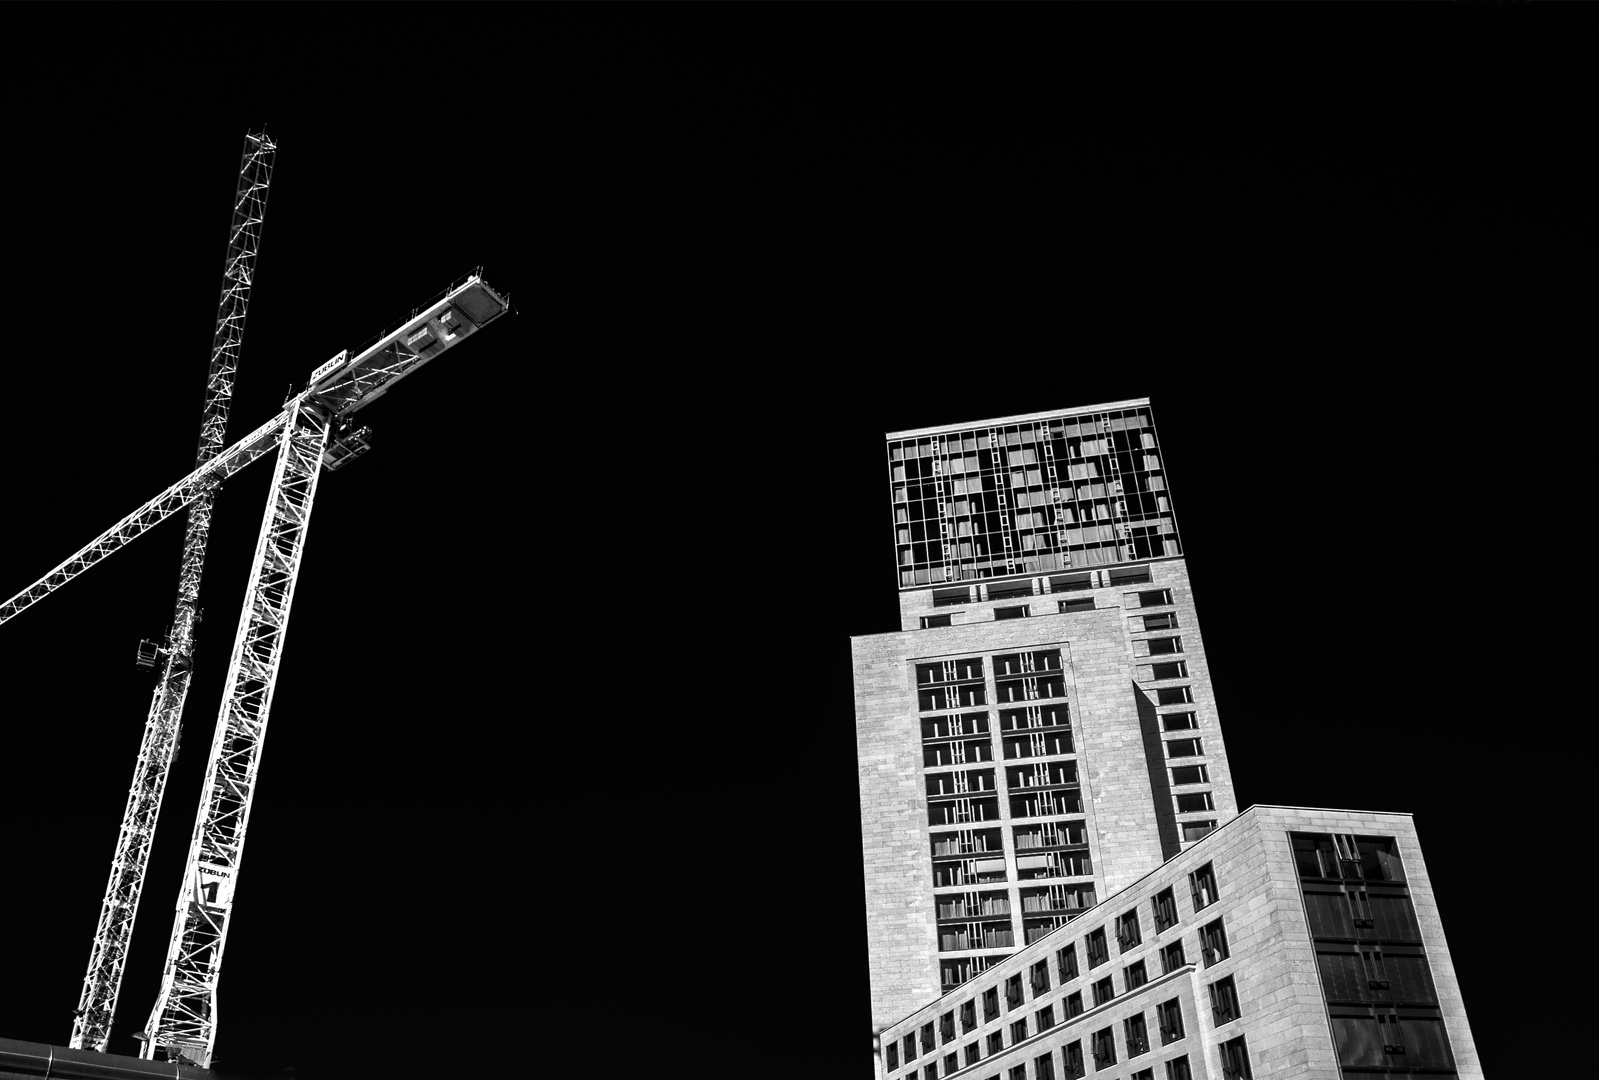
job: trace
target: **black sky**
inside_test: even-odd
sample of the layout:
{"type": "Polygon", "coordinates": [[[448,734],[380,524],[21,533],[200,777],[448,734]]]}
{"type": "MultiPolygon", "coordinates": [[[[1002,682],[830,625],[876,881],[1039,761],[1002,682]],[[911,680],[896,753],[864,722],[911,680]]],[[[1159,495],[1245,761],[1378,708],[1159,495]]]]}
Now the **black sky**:
{"type": "MultiPolygon", "coordinates": [[[[245,129],[264,124],[280,145],[232,418],[235,437],[267,419],[312,370],[480,264],[518,311],[366,411],[376,449],[321,486],[274,707],[221,989],[221,1070],[313,1076],[865,1076],[868,1005],[848,637],[897,628],[882,432],[1142,396],[1154,399],[1240,801],[1414,812],[1487,1074],[1579,1076],[1559,1047],[1502,1021],[1504,985],[1559,983],[1558,961],[1525,938],[1540,907],[1567,907],[1576,824],[1574,605],[1552,598],[1586,534],[1556,493],[1588,410],[1567,384],[1575,225],[1588,215],[1577,119],[1589,109],[1551,8],[1414,7],[1386,15],[1277,8],[677,8],[460,6],[383,8],[140,8],[136,17],[53,13],[7,73],[10,318],[0,593],[9,597],[191,467],[238,153],[245,129]]],[[[173,521],[0,630],[3,1036],[65,1044],[150,692],[132,652],[170,616],[182,529],[173,521]]],[[[154,998],[193,809],[268,478],[263,466],[233,480],[217,502],[198,664],[111,1047],[126,1053],[154,998]]]]}

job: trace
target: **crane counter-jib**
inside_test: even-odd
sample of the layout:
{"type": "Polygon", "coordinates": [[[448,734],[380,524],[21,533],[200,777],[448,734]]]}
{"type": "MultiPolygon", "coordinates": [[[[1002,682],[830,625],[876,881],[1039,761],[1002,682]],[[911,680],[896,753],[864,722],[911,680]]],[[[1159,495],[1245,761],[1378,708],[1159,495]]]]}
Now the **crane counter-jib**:
{"type": "MultiPolygon", "coordinates": [[[[396,383],[505,313],[510,304],[474,273],[383,335],[285,404],[309,400],[339,416],[346,416],[373,402],[396,383]]],[[[0,606],[0,624],[7,621],[121,547],[190,504],[200,493],[216,486],[274,448],[291,410],[286,409],[124,518],[35,583],[0,606]]],[[[334,457],[339,448],[330,443],[334,457]]]]}

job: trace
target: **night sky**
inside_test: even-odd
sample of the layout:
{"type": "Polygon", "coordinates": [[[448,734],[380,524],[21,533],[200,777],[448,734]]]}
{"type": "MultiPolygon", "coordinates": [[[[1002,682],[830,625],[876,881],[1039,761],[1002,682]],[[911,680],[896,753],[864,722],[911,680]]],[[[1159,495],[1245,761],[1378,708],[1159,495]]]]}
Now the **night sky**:
{"type": "MultiPolygon", "coordinates": [[[[1564,733],[1581,712],[1581,515],[1558,497],[1588,410],[1565,377],[1590,347],[1565,343],[1576,278],[1571,224],[1588,214],[1574,40],[1546,8],[1437,5],[1384,16],[1313,9],[910,8],[360,7],[226,8],[42,9],[4,74],[10,358],[1,390],[0,598],[11,596],[191,468],[242,135],[264,123],[279,147],[229,435],[255,428],[329,355],[361,342],[478,265],[517,309],[362,413],[375,449],[320,485],[277,690],[220,987],[219,1072],[310,1077],[866,1077],[869,1009],[848,637],[898,628],[883,432],[1146,396],[1152,398],[1240,802],[1413,812],[1488,1076],[1580,1076],[1582,1064],[1504,1009],[1510,990],[1559,987],[1563,968],[1537,927],[1572,912],[1581,740],[1564,733]]],[[[152,684],[133,654],[170,619],[183,529],[174,519],[0,629],[1,1037],[66,1045],[152,684]]],[[[218,497],[183,746],[172,773],[110,1049],[127,1054],[152,1005],[270,466],[256,464],[218,497]]]]}

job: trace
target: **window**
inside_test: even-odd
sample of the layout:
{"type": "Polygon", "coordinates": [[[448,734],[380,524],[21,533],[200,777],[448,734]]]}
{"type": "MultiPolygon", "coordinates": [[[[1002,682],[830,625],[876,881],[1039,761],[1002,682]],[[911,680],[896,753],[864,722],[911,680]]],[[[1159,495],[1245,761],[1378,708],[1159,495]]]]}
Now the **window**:
{"type": "Polygon", "coordinates": [[[1168,974],[1185,965],[1185,959],[1182,941],[1179,939],[1166,946],[1162,951],[1161,955],[1163,974],[1168,974]]]}
{"type": "Polygon", "coordinates": [[[1063,1071],[1067,1080],[1073,1080],[1084,1076],[1085,1072],[1082,1044],[1080,1039],[1069,1044],[1062,1049],[1063,1071]]]}
{"type": "Polygon", "coordinates": [[[942,1042],[946,1043],[954,1040],[956,1036],[954,1011],[942,1015],[939,1020],[940,1033],[942,1042]]]}
{"type": "Polygon", "coordinates": [[[1135,594],[1127,594],[1125,598],[1126,606],[1139,608],[1171,605],[1173,603],[1170,589],[1158,589],[1139,592],[1135,594]]]}
{"type": "Polygon", "coordinates": [[[989,600],[994,601],[1034,595],[1031,580],[1023,580],[989,584],[987,588],[987,595],[989,600]]]}
{"type": "Polygon", "coordinates": [[[1146,639],[1148,651],[1147,655],[1155,656],[1182,653],[1183,649],[1180,636],[1169,636],[1163,637],[1146,639]]]}
{"type": "Polygon", "coordinates": [[[1007,1075],[1008,1080],[1027,1080],[1026,1075],[1026,1067],[1024,1063],[1010,1068],[1007,1075]]]}
{"type": "Polygon", "coordinates": [[[1149,583],[1151,579],[1149,566],[1139,566],[1135,567],[1113,568],[1109,571],[1109,581],[1112,586],[1123,586],[1133,584],[1149,583]]]}
{"type": "Polygon", "coordinates": [[[998,987],[985,990],[983,997],[983,1010],[985,1022],[993,1019],[999,1016],[998,987]]]}
{"type": "Polygon", "coordinates": [[[889,1042],[886,1048],[886,1067],[887,1071],[892,1071],[898,1068],[899,1064],[898,1049],[898,1042],[895,1040],[889,1042]]]}
{"type": "Polygon", "coordinates": [[[1031,985],[1035,997],[1046,992],[1050,986],[1047,960],[1042,960],[1033,964],[1031,968],[1031,985]]]}
{"type": "Polygon", "coordinates": [[[1151,670],[1151,676],[1155,681],[1180,678],[1188,678],[1188,673],[1185,661],[1178,661],[1145,665],[1151,670]]]}
{"type": "Polygon", "coordinates": [[[1217,823],[1213,818],[1204,820],[1192,821],[1182,823],[1182,842],[1190,842],[1197,841],[1215,830],[1217,823]]]}
{"type": "Polygon", "coordinates": [[[1222,920],[1218,919],[1204,926],[1201,937],[1201,946],[1205,964],[1208,967],[1222,960],[1227,959],[1229,955],[1225,931],[1222,920]]]}
{"type": "Polygon", "coordinates": [[[1124,1021],[1124,1038],[1128,1057],[1136,1057],[1149,1051],[1149,1044],[1145,1016],[1141,1012],[1124,1021]]]}
{"type": "Polygon", "coordinates": [[[1173,888],[1168,887],[1152,899],[1153,916],[1157,934],[1162,932],[1174,925],[1177,921],[1177,915],[1173,888]]]}
{"type": "Polygon", "coordinates": [[[927,1064],[924,1069],[924,1080],[937,1080],[937,1064],[927,1064]]]}
{"type": "Polygon", "coordinates": [[[1051,591],[1056,593],[1085,590],[1093,588],[1092,576],[1089,572],[1074,574],[1053,576],[1049,579],[1051,591]]]}
{"type": "Polygon", "coordinates": [[[1022,977],[1019,973],[1007,979],[1005,984],[1007,1009],[1013,1009],[1023,1004],[1022,977]]]}
{"type": "Polygon", "coordinates": [[[1175,767],[1171,769],[1173,786],[1178,786],[1202,783],[1208,783],[1208,775],[1207,766],[1202,765],[1175,767]]]}
{"type": "Polygon", "coordinates": [[[1186,1055],[1166,1062],[1166,1080],[1192,1080],[1192,1075],[1186,1055]]]}
{"type": "Polygon", "coordinates": [[[1047,1052],[1035,1059],[1034,1074],[1035,1080],[1055,1080],[1055,1074],[1052,1054],[1047,1052]]]}
{"type": "Polygon", "coordinates": [[[1088,610],[1095,610],[1094,597],[1085,597],[1059,601],[1059,612],[1064,613],[1088,610]]]}
{"type": "Polygon", "coordinates": [[[1149,614],[1143,617],[1143,631],[1149,631],[1175,629],[1178,625],[1178,615],[1174,612],[1149,614]]]}
{"type": "Polygon", "coordinates": [[[967,1066],[975,1064],[980,1061],[982,1056],[979,1042],[974,1041],[965,1047],[965,1062],[967,1066]]]}
{"type": "Polygon", "coordinates": [[[969,1000],[960,1005],[960,1018],[963,1031],[970,1031],[977,1026],[976,1013],[976,1000],[969,1000]]]}
{"type": "Polygon", "coordinates": [[[1059,978],[1062,983],[1078,976],[1078,966],[1074,945],[1068,945],[1056,952],[1059,978]]]}
{"type": "Polygon", "coordinates": [[[999,1032],[993,1032],[987,1036],[987,1054],[991,1056],[1002,1051],[1004,1046],[1003,1033],[999,1032]]]}
{"type": "Polygon", "coordinates": [[[1251,1080],[1246,1044],[1243,1035],[1220,1045],[1223,1080],[1251,1080]]]}
{"type": "Polygon", "coordinates": [[[1114,996],[1113,981],[1109,975],[1094,984],[1092,988],[1094,1002],[1096,1007],[1112,1000],[1114,996]]]}
{"type": "Polygon", "coordinates": [[[1041,1033],[1051,1028],[1055,1025],[1053,1006],[1047,1006],[1035,1015],[1035,1020],[1036,1030],[1041,1033]]]}
{"type": "Polygon", "coordinates": [[[934,1030],[934,1023],[928,1022],[921,1028],[921,1048],[924,1053],[931,1052],[935,1049],[934,1030]]]}
{"type": "Polygon", "coordinates": [[[1100,928],[1087,936],[1086,941],[1087,956],[1090,969],[1108,961],[1109,956],[1105,928],[1100,928]]]}
{"type": "Polygon", "coordinates": [[[1216,900],[1218,895],[1212,864],[1208,863],[1189,875],[1191,894],[1196,912],[1208,906],[1216,900]]]}
{"type": "Polygon", "coordinates": [[[1025,1040],[1028,1036],[1028,1031],[1026,1018],[1024,1017],[1013,1022],[1010,1026],[1010,1036],[1012,1045],[1025,1040]]]}
{"type": "Polygon", "coordinates": [[[1229,976],[1210,984],[1209,989],[1214,1023],[1217,1027],[1238,1019],[1241,1015],[1233,977],[1229,976]]]}
{"type": "Polygon", "coordinates": [[[1174,705],[1192,703],[1193,699],[1191,686],[1183,685],[1184,686],[1157,688],[1155,692],[1157,706],[1174,705]]]}
{"type": "Polygon", "coordinates": [[[1067,1020],[1081,1014],[1084,1010],[1082,993],[1079,991],[1071,993],[1067,998],[1065,1004],[1065,1013],[1067,1020]]]}
{"type": "Polygon", "coordinates": [[[944,1057],[944,1073],[946,1076],[960,1069],[959,1057],[957,1053],[952,1052],[944,1057]]]}
{"type": "Polygon", "coordinates": [[[1211,811],[1215,809],[1211,792],[1206,791],[1175,795],[1177,812],[1181,813],[1211,811]]]}
{"type": "Polygon", "coordinates": [[[1131,1073],[1130,1080],[1154,1080],[1154,1069],[1146,1069],[1131,1073]]]}
{"type": "Polygon", "coordinates": [[[1166,713],[1162,717],[1162,723],[1164,731],[1193,730],[1197,729],[1197,721],[1195,713],[1191,712],[1166,713]]]}
{"type": "Polygon", "coordinates": [[[1162,1044],[1165,1045],[1184,1038],[1184,1030],[1180,999],[1172,999],[1157,1006],[1156,1013],[1162,1044]]]}
{"type": "Polygon", "coordinates": [[[1107,1027],[1095,1033],[1091,1039],[1091,1048],[1096,1070],[1105,1069],[1116,1063],[1116,1058],[1112,1028],[1107,1027]]]}
{"type": "Polygon", "coordinates": [[[949,588],[933,589],[933,602],[935,607],[939,607],[964,604],[970,601],[970,595],[969,587],[961,586],[949,588]]]}
{"type": "Polygon", "coordinates": [[[994,608],[994,620],[1001,620],[1023,618],[1029,616],[1029,605],[1019,605],[1010,607],[994,608]]]}
{"type": "Polygon", "coordinates": [[[928,616],[921,617],[920,621],[921,629],[948,627],[952,625],[951,615],[947,614],[942,615],[928,616]]]}
{"type": "Polygon", "coordinates": [[[1145,962],[1141,960],[1127,967],[1124,974],[1127,991],[1130,992],[1147,983],[1148,979],[1145,962]]]}
{"type": "Polygon", "coordinates": [[[914,1032],[903,1037],[903,1052],[905,1060],[908,1062],[912,1060],[916,1057],[916,1048],[915,1035],[914,1032]]]}
{"type": "Polygon", "coordinates": [[[1141,937],[1138,919],[1136,910],[1125,913],[1118,918],[1116,928],[1120,951],[1124,952],[1141,943],[1141,937]]]}

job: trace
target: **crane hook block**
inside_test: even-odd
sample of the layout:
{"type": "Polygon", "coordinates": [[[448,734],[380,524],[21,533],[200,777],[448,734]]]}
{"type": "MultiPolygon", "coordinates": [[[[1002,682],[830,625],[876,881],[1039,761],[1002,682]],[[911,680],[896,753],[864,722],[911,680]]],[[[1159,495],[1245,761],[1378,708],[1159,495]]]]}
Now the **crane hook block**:
{"type": "Polygon", "coordinates": [[[139,669],[148,671],[155,669],[160,651],[158,643],[148,639],[142,639],[138,646],[136,662],[139,669]]]}

